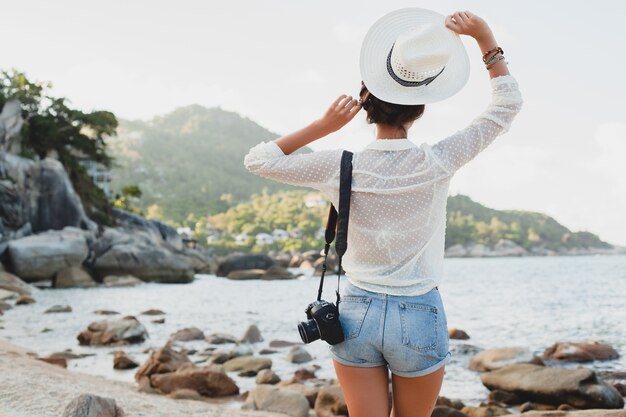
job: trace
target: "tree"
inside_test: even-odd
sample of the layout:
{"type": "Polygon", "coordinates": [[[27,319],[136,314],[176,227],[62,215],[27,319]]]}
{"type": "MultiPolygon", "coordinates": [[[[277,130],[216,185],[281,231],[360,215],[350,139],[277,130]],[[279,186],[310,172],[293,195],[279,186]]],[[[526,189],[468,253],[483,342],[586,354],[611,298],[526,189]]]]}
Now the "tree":
{"type": "Polygon", "coordinates": [[[104,193],[90,179],[85,168],[80,163],[80,159],[88,159],[108,167],[114,162],[106,151],[105,136],[115,136],[118,122],[114,114],[108,111],[83,112],[69,107],[66,98],[50,96],[47,91],[53,86],[50,82],[31,81],[20,71],[13,69],[10,71],[0,70],[0,110],[10,99],[17,99],[21,103],[24,122],[21,133],[22,156],[34,159],[42,159],[48,156],[54,156],[63,164],[74,187],[79,195],[88,214],[95,220],[102,223],[110,223],[110,206],[104,193]]]}

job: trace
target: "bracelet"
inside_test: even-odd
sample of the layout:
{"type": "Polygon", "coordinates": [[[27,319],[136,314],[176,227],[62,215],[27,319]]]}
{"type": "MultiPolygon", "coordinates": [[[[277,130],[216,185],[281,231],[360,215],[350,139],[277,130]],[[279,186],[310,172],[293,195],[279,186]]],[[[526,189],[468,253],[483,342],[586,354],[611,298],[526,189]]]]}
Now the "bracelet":
{"type": "Polygon", "coordinates": [[[487,60],[486,56],[492,52],[498,52],[502,54],[504,54],[504,53],[501,47],[497,46],[492,49],[488,51],[483,54],[483,62],[486,62],[487,60]]]}
{"type": "Polygon", "coordinates": [[[502,56],[503,55],[499,53],[501,52],[497,52],[491,56],[487,61],[483,61],[486,62],[484,63],[488,65],[493,63],[496,62],[498,56],[502,56]]]}
{"type": "MultiPolygon", "coordinates": [[[[506,58],[502,55],[501,55],[496,61],[486,66],[487,71],[488,70],[492,68],[495,64],[496,63],[501,60],[506,58]]],[[[505,61],[505,64],[507,64],[509,63],[505,61]]]]}

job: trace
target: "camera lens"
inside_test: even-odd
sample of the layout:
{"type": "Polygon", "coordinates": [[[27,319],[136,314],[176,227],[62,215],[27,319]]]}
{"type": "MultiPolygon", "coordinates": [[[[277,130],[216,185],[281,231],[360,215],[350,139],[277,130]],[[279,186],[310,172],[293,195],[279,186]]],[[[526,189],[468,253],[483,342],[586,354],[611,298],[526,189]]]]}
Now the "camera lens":
{"type": "Polygon", "coordinates": [[[305,322],[298,323],[298,329],[301,337],[304,343],[310,343],[320,338],[320,333],[316,321],[312,319],[305,322]]]}

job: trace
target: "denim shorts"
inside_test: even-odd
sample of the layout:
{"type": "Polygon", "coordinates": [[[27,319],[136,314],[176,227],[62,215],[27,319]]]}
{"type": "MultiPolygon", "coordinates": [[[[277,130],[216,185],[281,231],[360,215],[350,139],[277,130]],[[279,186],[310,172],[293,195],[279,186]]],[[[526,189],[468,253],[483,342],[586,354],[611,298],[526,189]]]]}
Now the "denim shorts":
{"type": "Polygon", "coordinates": [[[449,340],[446,315],[440,294],[437,286],[424,294],[413,296],[400,296],[368,291],[357,287],[345,278],[340,292],[339,319],[344,335],[344,341],[334,345],[329,345],[331,356],[341,364],[359,367],[373,367],[386,365],[393,374],[406,377],[424,376],[435,371],[449,362],[452,355],[449,349],[449,340]]]}

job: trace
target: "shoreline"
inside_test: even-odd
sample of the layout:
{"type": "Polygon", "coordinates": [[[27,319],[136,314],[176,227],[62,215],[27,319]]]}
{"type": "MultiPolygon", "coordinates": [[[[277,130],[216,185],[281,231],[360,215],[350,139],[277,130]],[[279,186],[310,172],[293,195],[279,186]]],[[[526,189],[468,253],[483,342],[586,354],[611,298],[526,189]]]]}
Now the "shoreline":
{"type": "Polygon", "coordinates": [[[169,417],[179,415],[205,417],[284,417],[284,415],[268,412],[239,410],[225,405],[195,400],[173,399],[160,395],[139,392],[134,384],[113,380],[107,378],[70,371],[59,366],[49,364],[34,358],[35,353],[27,348],[0,339],[0,373],[2,377],[2,388],[0,392],[0,417],[59,417],[71,400],[81,394],[88,393],[114,399],[119,407],[123,409],[127,417],[137,416],[156,417],[169,417]]]}

